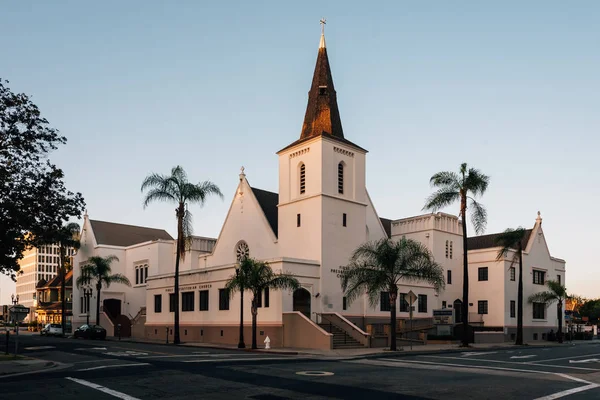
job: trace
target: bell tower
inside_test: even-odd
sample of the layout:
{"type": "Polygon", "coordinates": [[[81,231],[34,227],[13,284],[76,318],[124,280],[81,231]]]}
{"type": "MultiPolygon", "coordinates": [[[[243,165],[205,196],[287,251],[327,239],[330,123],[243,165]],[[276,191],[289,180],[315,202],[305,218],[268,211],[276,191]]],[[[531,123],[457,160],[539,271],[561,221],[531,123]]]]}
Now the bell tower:
{"type": "Polygon", "coordinates": [[[320,293],[335,293],[340,294],[321,299],[319,308],[312,308],[315,312],[341,310],[342,297],[339,279],[334,271],[347,264],[352,251],[366,240],[366,209],[367,203],[365,177],[366,150],[346,139],[343,130],[324,35],[322,30],[312,83],[308,95],[308,102],[299,139],[278,152],[279,160],[279,188],[278,223],[280,254],[287,257],[319,261],[321,265],[320,293]]]}

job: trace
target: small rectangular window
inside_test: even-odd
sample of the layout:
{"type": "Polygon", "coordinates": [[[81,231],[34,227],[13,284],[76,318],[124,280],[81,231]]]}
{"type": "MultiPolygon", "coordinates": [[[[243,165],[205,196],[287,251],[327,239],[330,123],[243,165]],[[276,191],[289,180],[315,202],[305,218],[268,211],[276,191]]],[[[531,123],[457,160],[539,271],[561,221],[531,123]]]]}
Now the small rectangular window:
{"type": "Polygon", "coordinates": [[[264,307],[267,308],[269,307],[270,299],[270,292],[269,288],[265,288],[264,293],[264,307]]]}
{"type": "Polygon", "coordinates": [[[260,292],[255,300],[257,304],[255,305],[260,308],[261,306],[262,308],[262,292],[260,292]]]}
{"type": "Polygon", "coordinates": [[[301,225],[301,214],[297,214],[297,227],[300,227],[301,225]]]}
{"type": "Polygon", "coordinates": [[[426,313],[427,311],[427,295],[418,295],[418,312],[422,313],[426,313]]]}
{"type": "Polygon", "coordinates": [[[561,279],[561,275],[557,275],[557,281],[559,285],[562,285],[561,279]]]}
{"type": "Polygon", "coordinates": [[[343,300],[342,309],[345,310],[347,309],[347,298],[345,297],[343,297],[343,300]]]}
{"type": "Polygon", "coordinates": [[[169,311],[171,312],[175,312],[176,307],[175,302],[176,304],[176,298],[174,293],[170,293],[169,296],[169,311]]]}
{"type": "Polygon", "coordinates": [[[452,284],[452,272],[453,271],[449,270],[447,272],[447,281],[446,283],[448,284],[452,284]]]}
{"type": "Polygon", "coordinates": [[[158,294],[160,295],[154,295],[154,312],[157,313],[161,313],[162,311],[162,295],[158,294]]]}
{"type": "Polygon", "coordinates": [[[478,301],[478,314],[488,314],[488,301],[486,300],[482,300],[478,301]]]}
{"type": "Polygon", "coordinates": [[[534,303],[532,304],[533,308],[533,319],[545,319],[546,304],[544,303],[534,303]]]}
{"type": "Polygon", "coordinates": [[[516,302],[513,300],[511,300],[510,303],[510,318],[515,318],[516,316],[516,302]]]}
{"type": "Polygon", "coordinates": [[[230,301],[229,293],[227,289],[223,288],[224,289],[219,289],[219,310],[229,310],[229,299],[230,301]]]}
{"type": "Polygon", "coordinates": [[[515,281],[516,280],[515,273],[515,269],[514,267],[510,267],[509,271],[510,275],[510,279],[511,281],[515,281]]]}
{"type": "Polygon", "coordinates": [[[144,283],[148,282],[147,281],[148,275],[148,267],[146,264],[144,267],[144,278],[145,276],[144,283]]]}
{"type": "Polygon", "coordinates": [[[533,272],[533,284],[544,285],[545,283],[545,271],[535,270],[533,272]]]}
{"type": "Polygon", "coordinates": [[[209,291],[207,290],[203,290],[199,292],[200,296],[200,311],[208,311],[209,309],[209,291]]]}
{"type": "Polygon", "coordinates": [[[389,292],[381,292],[380,299],[380,311],[390,311],[391,309],[389,292]]]}
{"type": "Polygon", "coordinates": [[[447,303],[446,301],[442,301],[442,309],[448,308],[447,307],[447,303]]]}
{"type": "Polygon", "coordinates": [[[182,311],[185,312],[194,311],[194,292],[186,292],[182,293],[182,311]]]}
{"type": "Polygon", "coordinates": [[[347,214],[345,213],[343,213],[343,226],[346,227],[347,225],[347,214]]]}
{"type": "Polygon", "coordinates": [[[135,276],[136,274],[135,281],[135,282],[137,286],[140,282],[139,276],[140,270],[141,269],[137,268],[135,270],[135,276]]]}
{"type": "Polygon", "coordinates": [[[488,281],[488,267],[482,267],[478,268],[478,280],[481,281],[488,281]]]}

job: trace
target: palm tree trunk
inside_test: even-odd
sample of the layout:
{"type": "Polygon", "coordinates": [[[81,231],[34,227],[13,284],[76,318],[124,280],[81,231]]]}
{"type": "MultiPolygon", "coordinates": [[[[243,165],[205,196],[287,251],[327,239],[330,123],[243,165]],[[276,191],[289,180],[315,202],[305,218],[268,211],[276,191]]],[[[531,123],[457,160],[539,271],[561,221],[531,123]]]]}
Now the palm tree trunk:
{"type": "Polygon", "coordinates": [[[397,317],[396,316],[396,304],[397,294],[390,290],[390,351],[397,351],[397,342],[396,321],[397,317]]]}
{"type": "Polygon", "coordinates": [[[183,220],[185,211],[185,207],[184,203],[180,203],[177,212],[178,232],[177,241],[176,258],[174,280],[175,311],[174,312],[174,344],[180,344],[180,313],[179,300],[180,296],[179,289],[179,272],[181,251],[184,247],[183,244],[184,239],[183,234],[183,220]]]}
{"type": "Polygon", "coordinates": [[[563,343],[562,326],[563,319],[562,316],[562,299],[559,299],[557,306],[558,327],[557,338],[557,339],[559,343],[563,343]]]}
{"type": "Polygon", "coordinates": [[[244,318],[243,315],[243,308],[244,302],[243,298],[244,292],[243,284],[240,289],[240,318],[239,335],[239,339],[238,348],[245,348],[244,338],[243,323],[244,318]]]}
{"type": "Polygon", "coordinates": [[[252,349],[257,349],[257,317],[256,294],[254,294],[254,297],[252,301],[251,314],[252,312],[252,349]]]}
{"type": "Polygon", "coordinates": [[[100,325],[100,300],[101,288],[101,284],[102,283],[98,282],[97,287],[97,298],[96,317],[96,325],[100,325]]]}
{"type": "Polygon", "coordinates": [[[518,246],[519,256],[519,272],[518,293],[518,297],[517,322],[517,326],[516,345],[523,345],[523,272],[522,249],[522,245],[520,241],[518,246]]]}
{"type": "Polygon", "coordinates": [[[462,347],[468,347],[469,343],[468,328],[469,330],[469,294],[468,259],[467,232],[466,209],[466,194],[461,193],[461,213],[463,237],[463,301],[462,306],[463,328],[462,347]]]}
{"type": "Polygon", "coordinates": [[[61,243],[60,245],[59,272],[61,276],[61,285],[60,289],[61,303],[61,320],[62,336],[64,336],[66,329],[66,307],[65,290],[66,292],[65,285],[65,266],[64,268],[65,260],[65,248],[61,243]]]}

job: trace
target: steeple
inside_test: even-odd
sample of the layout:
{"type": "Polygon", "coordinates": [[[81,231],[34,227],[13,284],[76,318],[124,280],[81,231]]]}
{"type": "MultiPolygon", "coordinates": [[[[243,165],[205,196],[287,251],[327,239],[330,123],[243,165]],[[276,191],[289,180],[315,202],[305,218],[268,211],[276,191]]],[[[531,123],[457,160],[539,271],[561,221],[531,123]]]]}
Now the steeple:
{"type": "Polygon", "coordinates": [[[301,139],[327,134],[342,139],[344,138],[336,97],[336,92],[334,86],[327,53],[324,34],[324,28],[325,20],[321,19],[322,30],[316,64],[311,87],[309,92],[307,108],[300,138],[301,139]]]}

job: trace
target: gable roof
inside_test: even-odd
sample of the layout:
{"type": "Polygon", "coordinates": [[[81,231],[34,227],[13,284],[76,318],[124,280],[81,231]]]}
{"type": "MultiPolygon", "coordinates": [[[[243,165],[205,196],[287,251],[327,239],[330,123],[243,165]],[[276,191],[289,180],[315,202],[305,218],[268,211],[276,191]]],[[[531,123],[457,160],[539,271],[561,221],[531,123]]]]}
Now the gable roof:
{"type": "MultiPolygon", "coordinates": [[[[42,278],[36,285],[36,289],[49,288],[60,288],[61,282],[60,275],[56,275],[47,282],[42,278]]],[[[72,287],[73,270],[66,272],[65,279],[65,287],[72,287]]]]}
{"type": "Polygon", "coordinates": [[[89,220],[98,245],[109,245],[113,246],[126,247],[140,243],[156,240],[175,240],[165,230],[152,228],[129,225],[93,220],[89,220]]]}
{"type": "MultiPolygon", "coordinates": [[[[475,250],[491,248],[500,247],[500,245],[496,242],[502,233],[496,233],[494,234],[484,235],[480,236],[470,237],[467,240],[467,246],[468,250],[475,250]]],[[[532,232],[532,229],[527,229],[521,243],[523,250],[527,247],[528,242],[532,232]]]]}
{"type": "Polygon", "coordinates": [[[381,223],[389,239],[392,236],[391,229],[392,220],[384,218],[380,218],[381,223]]]}
{"type": "Polygon", "coordinates": [[[278,193],[276,193],[252,187],[250,187],[259,204],[268,222],[276,237],[278,237],[278,211],[277,206],[279,201],[279,197],[278,193]]]}

